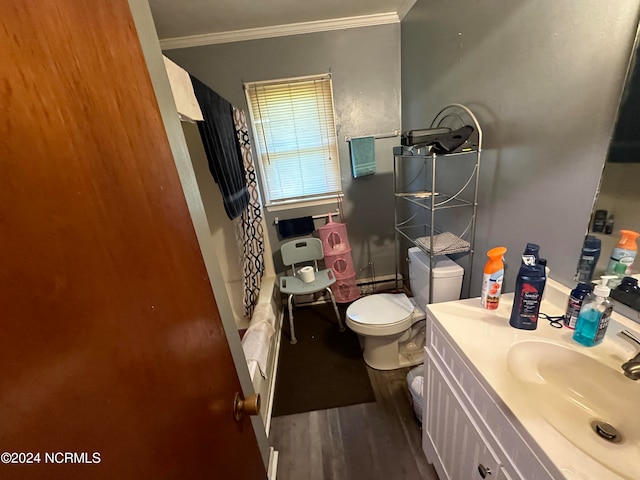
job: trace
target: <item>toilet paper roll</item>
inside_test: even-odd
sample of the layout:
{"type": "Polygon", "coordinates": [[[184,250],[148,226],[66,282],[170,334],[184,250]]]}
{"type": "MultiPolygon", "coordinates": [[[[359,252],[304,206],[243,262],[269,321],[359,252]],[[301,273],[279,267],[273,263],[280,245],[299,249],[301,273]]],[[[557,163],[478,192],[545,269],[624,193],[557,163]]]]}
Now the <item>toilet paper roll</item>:
{"type": "Polygon", "coordinates": [[[310,283],[314,281],[315,277],[315,272],[313,267],[311,266],[308,266],[304,267],[299,270],[299,274],[302,281],[306,283],[310,283]]]}

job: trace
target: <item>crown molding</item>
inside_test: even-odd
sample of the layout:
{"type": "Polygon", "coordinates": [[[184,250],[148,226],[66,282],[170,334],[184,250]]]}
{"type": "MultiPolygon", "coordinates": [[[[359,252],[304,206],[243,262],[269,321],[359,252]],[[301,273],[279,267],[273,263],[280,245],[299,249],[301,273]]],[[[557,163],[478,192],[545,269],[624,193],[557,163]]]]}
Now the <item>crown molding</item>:
{"type": "Polygon", "coordinates": [[[389,12],[378,14],[349,17],[334,19],[281,25],[240,30],[161,39],[160,43],[162,50],[169,50],[192,47],[277,37],[362,27],[399,23],[400,19],[397,12],[389,12]]]}
{"type": "Polygon", "coordinates": [[[400,20],[401,22],[415,4],[417,0],[404,0],[402,4],[398,7],[397,13],[400,20]]]}

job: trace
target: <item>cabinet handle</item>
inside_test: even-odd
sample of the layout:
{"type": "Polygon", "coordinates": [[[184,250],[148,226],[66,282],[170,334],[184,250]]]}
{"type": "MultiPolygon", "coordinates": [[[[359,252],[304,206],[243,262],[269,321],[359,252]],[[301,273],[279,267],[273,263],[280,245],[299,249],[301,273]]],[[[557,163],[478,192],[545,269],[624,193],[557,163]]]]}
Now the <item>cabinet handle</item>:
{"type": "Polygon", "coordinates": [[[478,467],[478,471],[480,475],[483,479],[491,475],[491,471],[490,468],[483,466],[485,465],[479,464],[478,467]]]}

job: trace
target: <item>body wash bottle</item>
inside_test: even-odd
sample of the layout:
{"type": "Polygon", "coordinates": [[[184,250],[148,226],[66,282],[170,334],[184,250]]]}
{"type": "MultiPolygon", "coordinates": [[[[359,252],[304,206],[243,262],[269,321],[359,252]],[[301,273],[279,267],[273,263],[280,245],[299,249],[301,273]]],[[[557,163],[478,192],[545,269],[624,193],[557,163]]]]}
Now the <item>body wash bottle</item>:
{"type": "Polygon", "coordinates": [[[522,265],[518,274],[514,296],[514,300],[510,318],[510,325],[515,328],[527,330],[535,330],[537,326],[538,315],[546,281],[544,266],[537,264],[532,265],[522,265]]]}
{"type": "Polygon", "coordinates": [[[539,254],[540,246],[537,244],[530,242],[526,244],[525,251],[523,252],[521,265],[532,265],[536,264],[539,258],[539,254]]]}
{"type": "Polygon", "coordinates": [[[516,281],[516,287],[514,295],[514,300],[510,317],[510,325],[515,328],[527,330],[535,330],[537,326],[538,315],[543,292],[546,281],[545,272],[545,266],[538,264],[539,256],[539,245],[532,243],[527,243],[522,256],[522,260],[516,281]]]}
{"type": "Polygon", "coordinates": [[[584,301],[576,322],[573,338],[577,342],[585,346],[590,347],[599,344],[604,337],[609,323],[609,318],[613,309],[613,304],[609,298],[610,290],[606,284],[606,280],[602,280],[586,298],[584,301]]]}

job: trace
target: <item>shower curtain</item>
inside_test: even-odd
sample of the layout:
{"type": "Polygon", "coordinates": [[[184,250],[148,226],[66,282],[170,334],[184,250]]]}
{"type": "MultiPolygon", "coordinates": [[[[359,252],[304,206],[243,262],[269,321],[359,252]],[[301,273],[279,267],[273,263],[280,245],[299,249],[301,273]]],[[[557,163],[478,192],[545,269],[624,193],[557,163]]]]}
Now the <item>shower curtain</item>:
{"type": "Polygon", "coordinates": [[[251,150],[246,118],[243,111],[233,107],[233,118],[243,163],[247,188],[249,195],[249,205],[236,220],[236,238],[238,245],[238,249],[242,254],[242,262],[244,281],[244,288],[243,303],[245,316],[251,317],[257,302],[262,278],[264,271],[264,233],[263,229],[261,200],[257,184],[257,176],[251,150]]]}

